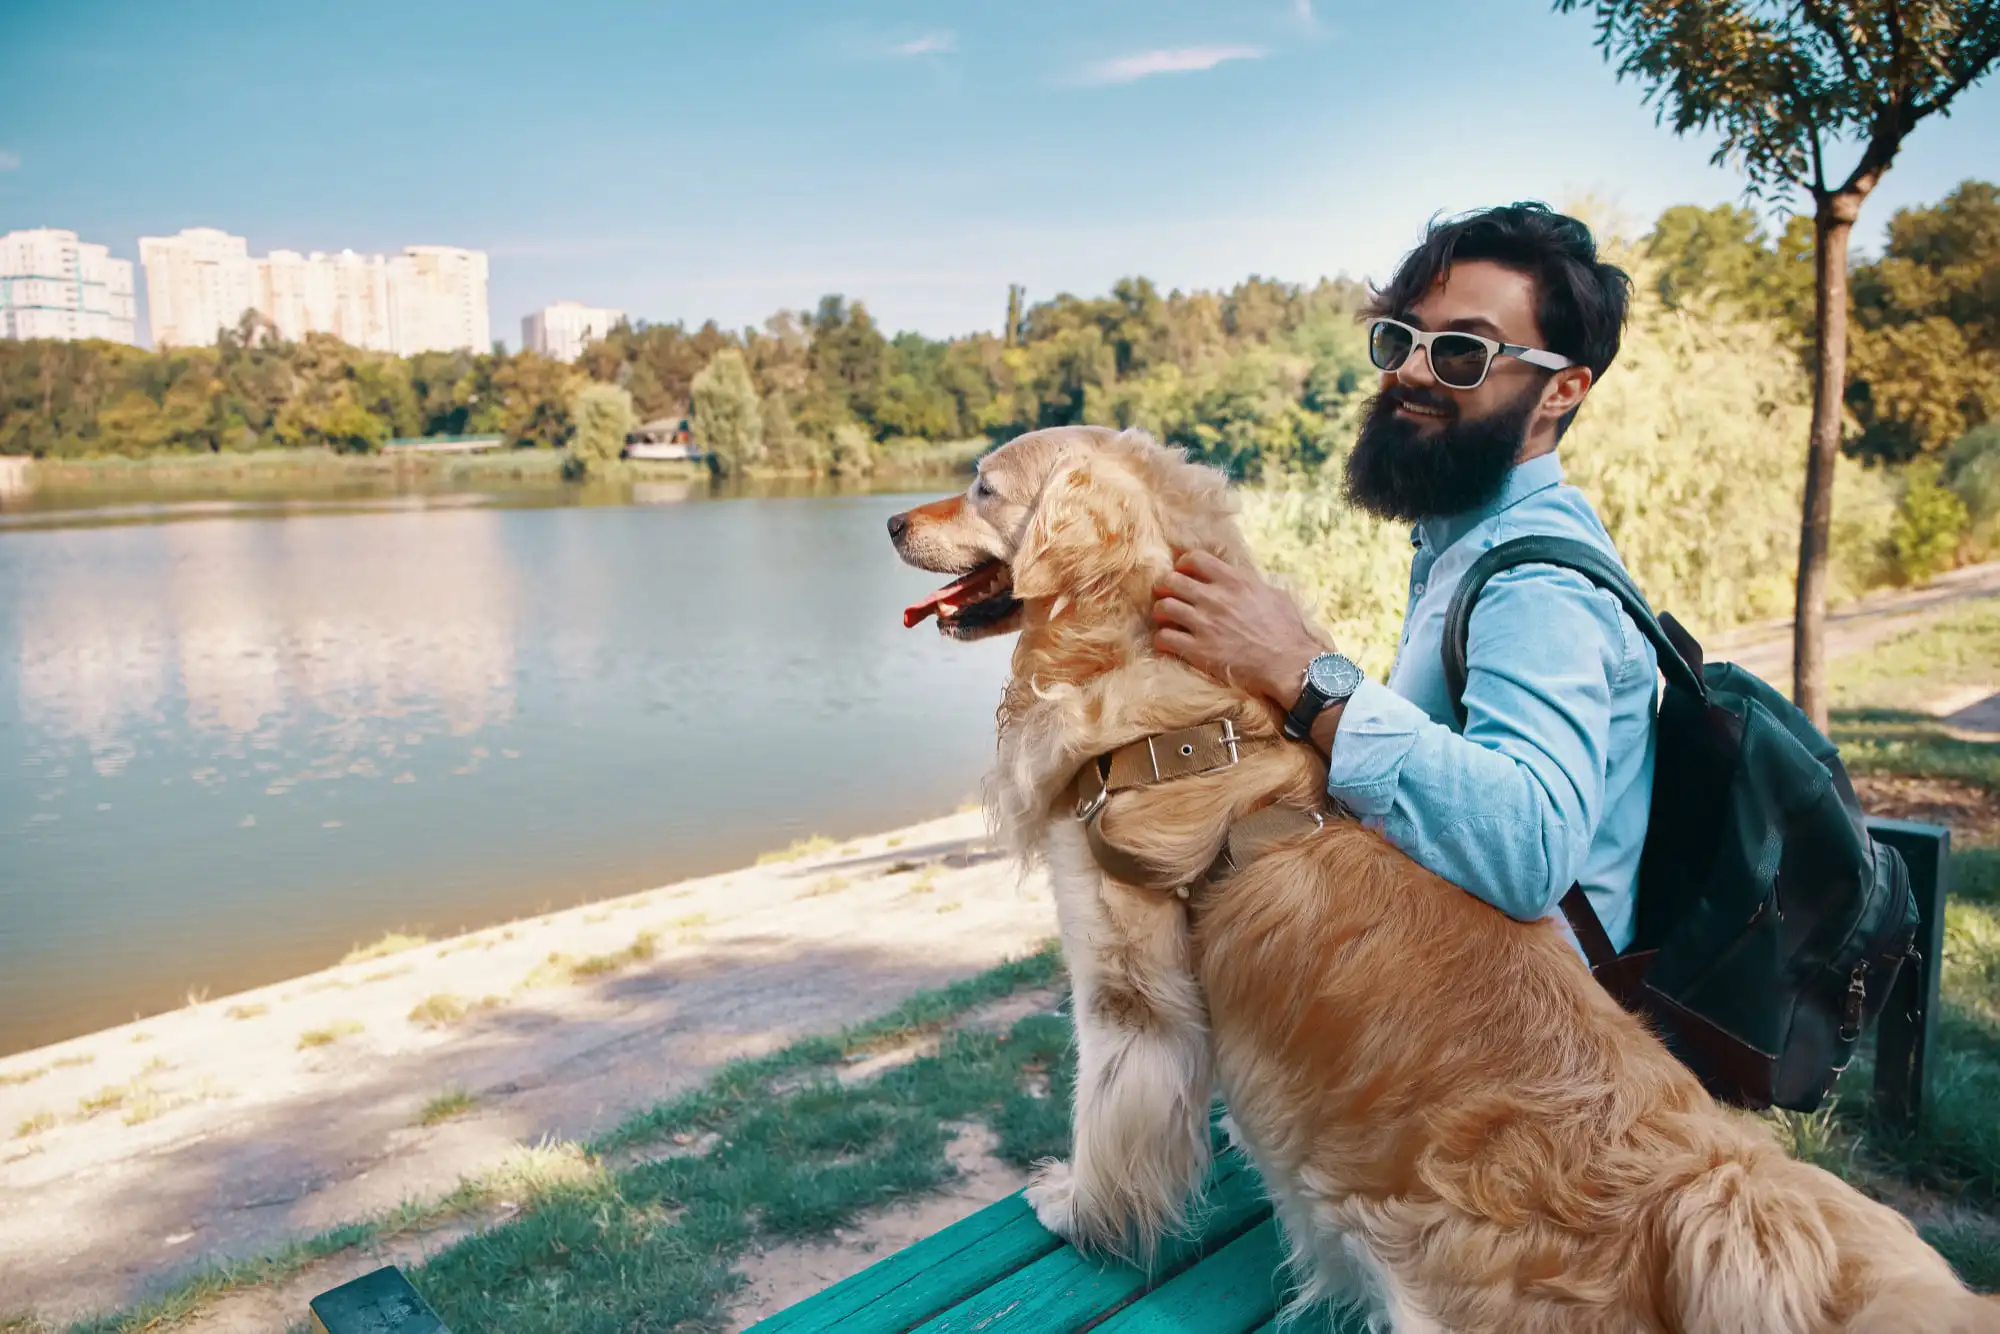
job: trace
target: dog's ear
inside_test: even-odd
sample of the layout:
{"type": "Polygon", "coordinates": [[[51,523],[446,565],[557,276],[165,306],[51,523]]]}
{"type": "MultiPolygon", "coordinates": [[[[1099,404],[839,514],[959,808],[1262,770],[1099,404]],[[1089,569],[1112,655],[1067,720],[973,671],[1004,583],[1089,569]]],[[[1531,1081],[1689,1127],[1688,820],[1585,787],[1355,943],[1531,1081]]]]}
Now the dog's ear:
{"type": "Polygon", "coordinates": [[[1142,563],[1165,563],[1165,550],[1152,500],[1136,477],[1110,457],[1085,457],[1060,468],[1046,484],[1012,563],[1013,595],[1022,599],[1059,597],[1072,601],[1092,599],[1115,591],[1142,563]]]}

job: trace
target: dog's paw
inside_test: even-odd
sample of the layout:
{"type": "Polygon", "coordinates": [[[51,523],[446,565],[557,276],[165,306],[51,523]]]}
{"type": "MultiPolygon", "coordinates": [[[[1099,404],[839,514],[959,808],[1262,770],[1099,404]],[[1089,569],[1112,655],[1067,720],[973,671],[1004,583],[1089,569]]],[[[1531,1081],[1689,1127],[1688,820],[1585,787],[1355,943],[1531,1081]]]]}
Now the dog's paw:
{"type": "Polygon", "coordinates": [[[1024,1192],[1024,1197],[1034,1211],[1039,1222],[1052,1233],[1067,1240],[1075,1240],[1075,1183],[1071,1163],[1061,1160],[1046,1160],[1035,1169],[1024,1192]]]}

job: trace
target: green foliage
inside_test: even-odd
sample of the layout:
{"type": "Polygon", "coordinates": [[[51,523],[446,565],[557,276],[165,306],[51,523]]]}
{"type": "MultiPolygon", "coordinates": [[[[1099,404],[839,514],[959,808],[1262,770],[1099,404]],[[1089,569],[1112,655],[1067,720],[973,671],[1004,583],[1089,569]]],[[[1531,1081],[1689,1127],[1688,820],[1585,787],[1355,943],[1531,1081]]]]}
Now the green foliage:
{"type": "Polygon", "coordinates": [[[1939,466],[1934,462],[1910,465],[1903,474],[1903,490],[1888,537],[1896,578],[1903,583],[1921,582],[1950,567],[1969,522],[1967,506],[1955,492],[1941,483],[1939,466]]]}
{"type": "Polygon", "coordinates": [[[693,438],[709,452],[719,472],[734,473],[760,461],[763,450],[761,405],[742,353],[731,347],[718,353],[691,383],[693,438]]]}
{"type": "Polygon", "coordinates": [[[615,463],[622,454],[626,438],[635,424],[632,395],[622,386],[594,382],[579,390],[573,401],[574,434],[569,447],[573,454],[588,466],[615,463]]]}
{"type": "Polygon", "coordinates": [[[1863,428],[1856,451],[1897,460],[1943,450],[1971,428],[2000,420],[2000,259],[2000,187],[1968,179],[1934,206],[1902,209],[1892,217],[1883,258],[1858,268],[1851,279],[1854,320],[1847,401],[1863,428]]]}
{"type": "Polygon", "coordinates": [[[2000,545],[2000,422],[1993,422],[1969,432],[1953,445],[1944,461],[1943,480],[1966,506],[1968,519],[1968,540],[1975,556],[1982,559],[1990,557],[2000,545]]]}
{"type": "Polygon", "coordinates": [[[1644,246],[1645,254],[1661,264],[1653,288],[1667,307],[1699,309],[1716,300],[1733,303],[1741,314],[1781,325],[1803,351],[1810,340],[1814,305],[1813,234],[1811,218],[1793,215],[1775,242],[1768,238],[1754,211],[1727,203],[1707,210],[1693,205],[1675,206],[1664,211],[1644,246]]]}

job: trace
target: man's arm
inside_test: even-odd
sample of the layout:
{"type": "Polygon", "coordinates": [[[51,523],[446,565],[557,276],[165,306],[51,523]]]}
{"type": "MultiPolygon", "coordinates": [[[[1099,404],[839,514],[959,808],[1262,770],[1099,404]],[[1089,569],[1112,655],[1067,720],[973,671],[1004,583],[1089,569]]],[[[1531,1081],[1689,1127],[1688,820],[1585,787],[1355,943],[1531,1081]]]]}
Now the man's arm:
{"type": "MultiPolygon", "coordinates": [[[[1344,706],[1325,710],[1313,729],[1312,740],[1329,758],[1329,791],[1427,868],[1522,920],[1545,916],[1574,880],[1602,816],[1612,690],[1624,668],[1622,625],[1591,583],[1569,571],[1521,567],[1494,577],[1475,608],[1468,651],[1467,726],[1463,736],[1431,720],[1421,709],[1378,683],[1365,683],[1344,706]]],[[[1290,707],[1306,662],[1322,648],[1305,629],[1289,599],[1242,571],[1192,556],[1159,587],[1157,647],[1290,707]]]]}

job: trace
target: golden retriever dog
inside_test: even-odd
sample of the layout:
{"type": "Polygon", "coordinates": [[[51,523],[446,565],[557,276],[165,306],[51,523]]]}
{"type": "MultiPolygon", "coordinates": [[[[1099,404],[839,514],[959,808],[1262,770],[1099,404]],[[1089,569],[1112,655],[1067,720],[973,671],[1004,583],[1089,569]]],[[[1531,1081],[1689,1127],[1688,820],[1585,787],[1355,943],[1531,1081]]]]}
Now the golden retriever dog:
{"type": "Polygon", "coordinates": [[[888,526],[902,560],[958,579],[904,614],[963,639],[1018,632],[986,794],[990,820],[1013,853],[1050,871],[1073,993],[1078,1067],[1071,1159],[1040,1166],[1027,1194],[1043,1224],[1082,1248],[1145,1260],[1184,1220],[1208,1166],[1208,1116],[1216,1089],[1275,1203],[1299,1289],[1291,1314],[1325,1298],[1362,1302],[1377,1327],[1398,1331],[1752,1334],[2000,1331],[2000,1306],[1972,1294],[1902,1216],[1786,1153],[1758,1119],[1719,1105],[1649,1031],[1597,984],[1553,921],[1517,922],[1422,868],[1375,832],[1338,816],[1285,840],[1216,884],[1204,879],[1235,820],[1274,803],[1312,812],[1326,806],[1324,758],[1281,737],[1279,710],[1152,650],[1151,589],[1181,550],[1252,566],[1224,477],[1135,432],[1061,427],[1023,435],[990,454],[966,493],[897,515],[888,526]],[[1131,884],[1105,872],[1078,822],[1075,777],[1098,756],[1146,736],[1228,718],[1242,739],[1238,763],[1113,793],[1100,813],[1103,840],[1187,892],[1131,884]]]}

